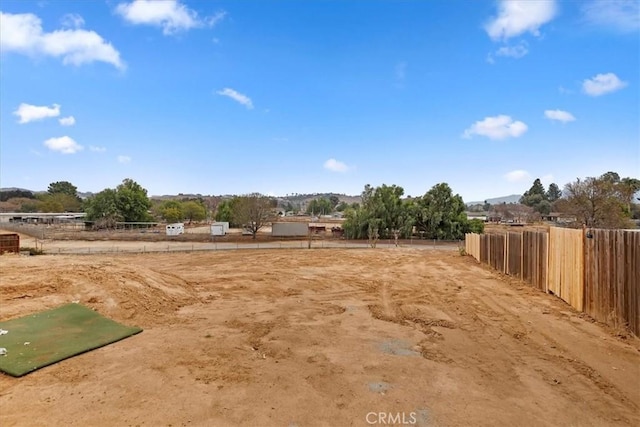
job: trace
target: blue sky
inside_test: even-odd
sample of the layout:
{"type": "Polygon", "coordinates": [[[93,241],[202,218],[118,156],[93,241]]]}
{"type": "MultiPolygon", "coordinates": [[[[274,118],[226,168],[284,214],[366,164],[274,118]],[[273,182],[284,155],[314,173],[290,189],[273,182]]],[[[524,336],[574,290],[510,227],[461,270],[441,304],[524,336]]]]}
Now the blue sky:
{"type": "Polygon", "coordinates": [[[68,180],[84,192],[116,187],[125,178],[134,178],[153,195],[185,193],[230,194],[257,192],[276,195],[317,192],[360,193],[365,185],[398,184],[410,195],[422,195],[436,183],[446,182],[467,201],[525,192],[535,178],[560,184],[612,170],[623,176],[640,177],[640,1],[482,1],[460,0],[408,1],[218,1],[23,1],[1,1],[0,44],[0,186],[44,190],[53,181],[68,180]]]}

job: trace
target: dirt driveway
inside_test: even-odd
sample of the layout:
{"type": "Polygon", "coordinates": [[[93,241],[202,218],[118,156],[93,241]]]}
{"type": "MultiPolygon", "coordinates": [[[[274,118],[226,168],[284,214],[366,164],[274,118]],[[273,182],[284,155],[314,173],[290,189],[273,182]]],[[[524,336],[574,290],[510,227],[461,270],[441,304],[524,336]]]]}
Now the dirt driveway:
{"type": "Polygon", "coordinates": [[[499,276],[456,252],[403,249],[299,250],[284,249],[94,256],[63,255],[30,257],[11,255],[0,256],[0,319],[5,320],[76,300],[118,321],[144,328],[142,333],[109,346],[67,360],[19,378],[0,375],[0,426],[113,425],[122,426],[339,426],[398,425],[441,426],[583,426],[640,425],[640,340],[592,322],[559,300],[499,276]]]}

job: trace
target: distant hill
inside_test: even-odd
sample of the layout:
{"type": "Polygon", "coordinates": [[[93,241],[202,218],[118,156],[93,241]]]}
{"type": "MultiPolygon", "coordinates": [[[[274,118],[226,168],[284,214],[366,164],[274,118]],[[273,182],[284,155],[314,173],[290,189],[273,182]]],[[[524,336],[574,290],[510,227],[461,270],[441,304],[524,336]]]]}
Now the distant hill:
{"type": "MultiPolygon", "coordinates": [[[[518,203],[522,196],[517,194],[512,194],[514,195],[505,196],[494,198],[486,199],[486,202],[493,205],[506,203],[507,204],[514,203],[518,203]]],[[[467,205],[471,205],[484,204],[485,202],[485,200],[481,201],[468,202],[467,205]]]]}
{"type": "Polygon", "coordinates": [[[36,193],[34,191],[22,188],[12,187],[2,187],[4,188],[0,188],[0,192],[1,192],[20,191],[36,193]]]}
{"type": "Polygon", "coordinates": [[[339,200],[350,204],[356,202],[360,203],[361,199],[360,195],[354,196],[342,194],[334,193],[323,193],[301,194],[295,193],[284,196],[280,196],[276,197],[277,199],[294,203],[301,203],[308,202],[315,199],[323,198],[328,199],[332,196],[337,196],[339,200]]]}

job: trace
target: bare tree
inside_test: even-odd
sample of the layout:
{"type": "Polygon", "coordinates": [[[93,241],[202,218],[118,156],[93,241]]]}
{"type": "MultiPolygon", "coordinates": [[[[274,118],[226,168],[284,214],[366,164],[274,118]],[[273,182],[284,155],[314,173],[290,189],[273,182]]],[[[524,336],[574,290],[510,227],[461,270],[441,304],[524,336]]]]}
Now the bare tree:
{"type": "Polygon", "coordinates": [[[253,239],[256,239],[257,232],[268,223],[272,221],[275,216],[274,210],[277,205],[275,200],[257,193],[244,196],[237,197],[233,205],[233,219],[236,224],[242,224],[245,229],[249,230],[252,234],[253,239]]]}
{"type": "Polygon", "coordinates": [[[630,197],[630,193],[612,173],[607,173],[598,178],[588,177],[583,180],[578,179],[574,182],[567,184],[563,193],[566,202],[561,204],[562,209],[568,213],[575,215],[579,224],[589,227],[608,228],[625,228],[630,227],[628,206],[630,197]]]}

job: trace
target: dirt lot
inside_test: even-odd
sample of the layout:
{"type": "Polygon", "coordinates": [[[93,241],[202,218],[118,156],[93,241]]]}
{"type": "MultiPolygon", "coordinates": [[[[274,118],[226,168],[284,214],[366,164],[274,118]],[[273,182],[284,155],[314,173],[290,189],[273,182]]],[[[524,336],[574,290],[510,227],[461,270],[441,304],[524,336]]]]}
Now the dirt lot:
{"type": "Polygon", "coordinates": [[[0,256],[0,319],[5,320],[76,300],[118,321],[145,328],[141,334],[18,378],[0,375],[0,425],[69,425],[168,426],[235,425],[290,426],[341,425],[499,426],[528,425],[579,426],[640,425],[640,340],[590,321],[559,300],[502,277],[452,251],[401,249],[335,249],[327,250],[259,250],[95,256],[0,256]]]}

